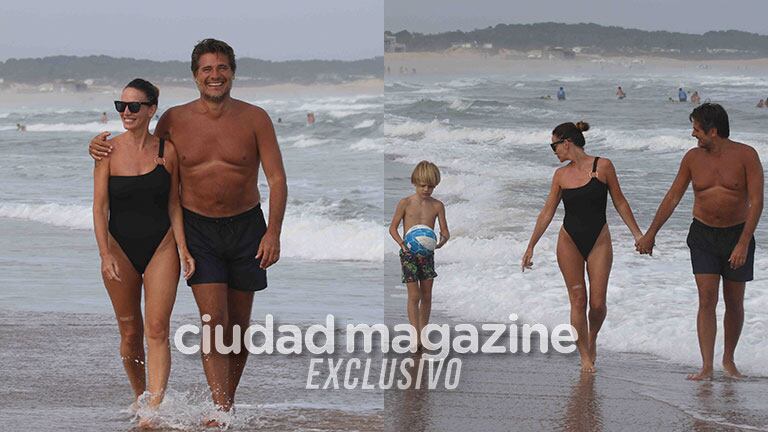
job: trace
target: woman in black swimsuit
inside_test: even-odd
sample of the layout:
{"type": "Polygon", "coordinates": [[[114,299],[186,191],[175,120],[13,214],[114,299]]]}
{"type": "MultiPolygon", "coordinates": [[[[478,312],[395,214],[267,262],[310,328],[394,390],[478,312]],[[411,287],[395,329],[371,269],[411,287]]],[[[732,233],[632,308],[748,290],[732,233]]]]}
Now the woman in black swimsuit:
{"type": "Polygon", "coordinates": [[[540,214],[522,261],[522,268],[532,268],[533,249],[549,225],[561,200],[565,207],[565,217],[558,237],[557,250],[557,259],[567,287],[571,306],[570,320],[578,335],[577,345],[580,355],[582,371],[594,372],[597,335],[606,315],[606,291],[613,258],[610,234],[606,220],[607,193],[610,192],[614,206],[637,241],[642,235],[628,203],[621,190],[614,167],[609,159],[594,157],[586,154],[583,148],[585,144],[583,132],[590,128],[586,122],[560,124],[553,130],[551,147],[560,161],[569,161],[568,165],[558,168],[555,172],[548,198],[540,214]],[[585,264],[590,283],[588,297],[584,276],[585,264]],[[587,314],[587,299],[589,299],[589,313],[587,314]]]}
{"type": "MultiPolygon", "coordinates": [[[[111,157],[96,161],[94,171],[94,229],[101,259],[101,272],[117,318],[121,338],[120,351],[124,366],[136,398],[149,391],[148,406],[154,409],[162,401],[170,370],[169,323],[179,277],[179,253],[184,264],[185,279],[194,272],[194,261],[187,250],[183,229],[182,211],[179,200],[178,166],[175,147],[170,141],[159,139],[149,133],[148,126],[157,109],[158,89],[146,80],[135,79],[126,86],[115,106],[127,131],[111,140],[114,148],[111,157]],[[145,373],[144,334],[147,339],[147,377],[145,373]],[[145,316],[141,310],[142,284],[145,298],[145,316]]],[[[149,419],[144,417],[141,421],[146,426],[149,419]]]]}

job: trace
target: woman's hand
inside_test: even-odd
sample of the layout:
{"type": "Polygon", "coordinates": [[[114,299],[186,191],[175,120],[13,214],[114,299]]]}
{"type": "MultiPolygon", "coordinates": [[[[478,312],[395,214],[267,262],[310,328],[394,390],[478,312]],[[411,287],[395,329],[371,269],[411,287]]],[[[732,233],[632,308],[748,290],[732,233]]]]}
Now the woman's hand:
{"type": "Polygon", "coordinates": [[[531,269],[532,269],[533,263],[532,259],[534,254],[532,248],[528,248],[525,253],[522,259],[521,268],[523,272],[524,272],[526,268],[531,269]]]}
{"type": "Polygon", "coordinates": [[[115,280],[121,282],[119,274],[119,268],[116,260],[112,254],[107,254],[101,256],[101,272],[103,276],[106,280],[115,280]]]}
{"type": "Polygon", "coordinates": [[[183,272],[184,279],[188,279],[194,274],[195,270],[195,261],[191,254],[190,254],[188,250],[180,251],[180,256],[183,269],[184,273],[183,272]]]}

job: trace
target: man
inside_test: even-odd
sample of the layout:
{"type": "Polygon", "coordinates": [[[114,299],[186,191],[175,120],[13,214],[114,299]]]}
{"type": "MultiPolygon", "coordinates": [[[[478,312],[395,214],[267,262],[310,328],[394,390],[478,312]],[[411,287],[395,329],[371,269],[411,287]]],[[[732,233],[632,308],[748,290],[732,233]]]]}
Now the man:
{"type": "Polygon", "coordinates": [[[746,282],[752,280],[755,246],[753,235],[763,208],[763,169],[757,153],[751,146],[729,140],[729,125],[727,113],[719,104],[704,103],[693,110],[689,117],[693,125],[692,136],[698,139],[698,147],[688,151],[682,161],[675,180],[659,207],[652,223],[645,235],[635,245],[640,253],[652,253],[656,234],[671,215],[692,181],[694,193],[693,221],[687,240],[690,251],[693,270],[699,294],[699,308],[697,318],[697,330],[703,365],[699,372],[688,376],[691,380],[712,379],[714,348],[717,328],[716,315],[720,278],[723,277],[723,293],[726,309],[724,320],[725,341],[722,362],[726,375],[737,378],[742,376],[734,363],[734,354],[743,324],[743,301],[746,282]]]}
{"type": "MultiPolygon", "coordinates": [[[[266,268],[279,260],[281,227],[286,205],[287,185],[281,154],[270,118],[264,109],[230,97],[236,66],[233,49],[223,41],[207,39],[198,43],[192,54],[191,70],[200,93],[200,98],[165,112],[156,127],[155,134],[172,140],[176,146],[179,161],[185,233],[189,249],[196,261],[196,272],[187,282],[191,287],[203,321],[213,329],[220,324],[224,329],[224,344],[231,347],[233,326],[238,325],[243,332],[249,324],[254,292],[266,288],[266,268]],[[259,163],[263,166],[270,192],[269,224],[265,223],[259,204],[261,199],[257,183],[259,163]]],[[[215,348],[217,340],[214,335],[210,354],[203,354],[203,366],[214,402],[219,410],[229,411],[234,403],[235,393],[249,352],[243,348],[239,354],[221,354],[215,348]]],[[[108,133],[104,133],[91,140],[90,151],[94,159],[107,156],[111,146],[105,140],[108,133]]]]}
{"type": "Polygon", "coordinates": [[[687,93],[682,89],[684,88],[679,88],[678,95],[679,102],[686,102],[687,100],[687,93]]]}
{"type": "Polygon", "coordinates": [[[559,89],[557,93],[557,99],[563,101],[561,100],[566,100],[566,95],[563,87],[559,87],[559,89]]]}

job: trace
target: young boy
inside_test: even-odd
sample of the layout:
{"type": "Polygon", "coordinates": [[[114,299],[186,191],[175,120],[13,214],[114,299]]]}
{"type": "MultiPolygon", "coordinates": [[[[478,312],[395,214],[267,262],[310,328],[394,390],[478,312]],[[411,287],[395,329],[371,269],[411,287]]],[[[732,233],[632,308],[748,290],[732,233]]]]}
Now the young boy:
{"type": "Polygon", "coordinates": [[[427,161],[421,161],[416,166],[411,177],[411,182],[415,187],[415,193],[399,201],[392,220],[389,231],[391,236],[400,246],[400,258],[402,266],[402,282],[406,284],[408,292],[408,300],[407,309],[409,321],[417,331],[417,343],[420,347],[421,330],[428,323],[431,310],[431,295],[434,279],[437,275],[434,269],[434,255],[422,256],[410,253],[398,231],[401,220],[403,224],[403,233],[407,232],[414,225],[422,224],[434,229],[435,219],[439,219],[440,227],[440,239],[435,248],[441,248],[449,239],[449,233],[445,213],[445,208],[442,202],[431,197],[434,189],[440,182],[440,172],[436,165],[427,161]]]}

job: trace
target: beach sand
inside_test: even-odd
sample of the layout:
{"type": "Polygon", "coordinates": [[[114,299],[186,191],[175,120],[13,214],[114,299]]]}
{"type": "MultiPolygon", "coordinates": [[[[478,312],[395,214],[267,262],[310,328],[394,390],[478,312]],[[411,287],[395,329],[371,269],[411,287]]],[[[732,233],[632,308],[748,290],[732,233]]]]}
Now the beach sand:
{"type": "MultiPolygon", "coordinates": [[[[693,372],[692,368],[670,363],[642,353],[619,353],[599,350],[596,374],[580,374],[578,354],[538,353],[477,354],[457,356],[463,360],[460,385],[454,390],[426,390],[424,382],[421,389],[389,390],[385,393],[385,431],[392,431],[553,431],[656,431],[713,431],[768,430],[768,407],[764,402],[768,379],[750,378],[739,381],[727,380],[718,372],[714,381],[698,383],[685,380],[686,373],[693,372]]],[[[405,288],[396,286],[399,279],[399,263],[395,254],[388,254],[385,267],[388,285],[385,302],[387,324],[407,322],[405,288]]],[[[430,322],[454,326],[460,322],[434,309],[430,322]]],[[[439,275],[433,291],[433,299],[439,298],[441,289],[439,275]]]]}
{"type": "Polygon", "coordinates": [[[619,75],[636,72],[680,73],[691,72],[721,73],[736,74],[756,73],[768,69],[768,59],[728,60],[682,60],[660,57],[605,57],[593,55],[577,55],[575,59],[568,60],[558,59],[531,59],[519,53],[506,55],[490,55],[474,50],[451,50],[442,52],[385,53],[385,66],[391,69],[384,79],[398,77],[401,66],[411,71],[415,67],[417,75],[438,75],[509,74],[533,76],[544,73],[581,74],[602,74],[619,75]]]}
{"type": "MultiPolygon", "coordinates": [[[[365,79],[339,84],[313,84],[309,85],[293,84],[279,84],[264,86],[251,86],[246,82],[234,81],[232,93],[233,97],[249,100],[260,99],[277,96],[287,97],[294,96],[321,96],[325,95],[342,96],[362,94],[374,94],[379,95],[383,93],[383,79],[365,79]]],[[[71,106],[73,102],[83,104],[94,102],[98,105],[106,98],[118,97],[122,89],[115,87],[95,87],[83,92],[42,92],[37,90],[37,86],[17,85],[13,87],[0,89],[0,107],[10,107],[47,105],[55,107],[62,106],[71,106]]],[[[191,80],[188,86],[178,85],[158,85],[160,92],[160,102],[192,100],[199,97],[199,93],[191,80]]]]}

